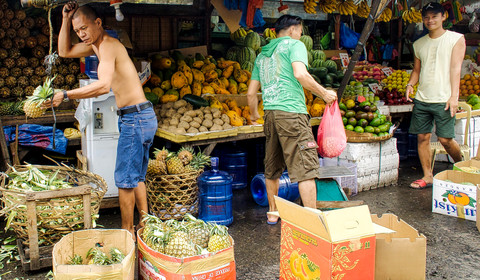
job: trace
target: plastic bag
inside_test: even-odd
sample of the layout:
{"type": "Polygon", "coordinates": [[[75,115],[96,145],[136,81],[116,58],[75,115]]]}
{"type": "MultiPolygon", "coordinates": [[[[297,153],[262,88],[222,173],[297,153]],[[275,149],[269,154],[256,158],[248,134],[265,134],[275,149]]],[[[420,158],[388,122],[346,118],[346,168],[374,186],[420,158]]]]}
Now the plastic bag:
{"type": "Polygon", "coordinates": [[[342,153],[346,146],[347,142],[346,136],[342,119],[337,101],[336,101],[330,106],[326,106],[322,119],[317,132],[318,153],[323,157],[333,158],[338,156],[342,153]]]}
{"type": "Polygon", "coordinates": [[[360,36],[360,33],[358,33],[351,29],[346,26],[343,22],[340,27],[340,43],[342,47],[349,49],[354,49],[356,46],[360,36]]]}

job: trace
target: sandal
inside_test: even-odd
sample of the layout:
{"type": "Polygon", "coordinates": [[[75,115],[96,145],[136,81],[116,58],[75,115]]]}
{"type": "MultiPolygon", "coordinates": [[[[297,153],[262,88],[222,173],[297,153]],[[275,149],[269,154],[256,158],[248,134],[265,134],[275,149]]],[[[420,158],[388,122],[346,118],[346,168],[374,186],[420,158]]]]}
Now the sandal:
{"type": "Polygon", "coordinates": [[[424,189],[428,188],[432,186],[432,183],[426,183],[426,181],[422,179],[418,179],[411,183],[409,187],[413,189],[424,189]],[[414,184],[418,185],[418,187],[415,187],[411,185],[414,184]]]}
{"type": "Polygon", "coordinates": [[[268,213],[267,215],[267,224],[271,225],[275,225],[277,224],[279,219],[281,218],[277,217],[273,216],[277,219],[275,220],[270,219],[268,213]]]}

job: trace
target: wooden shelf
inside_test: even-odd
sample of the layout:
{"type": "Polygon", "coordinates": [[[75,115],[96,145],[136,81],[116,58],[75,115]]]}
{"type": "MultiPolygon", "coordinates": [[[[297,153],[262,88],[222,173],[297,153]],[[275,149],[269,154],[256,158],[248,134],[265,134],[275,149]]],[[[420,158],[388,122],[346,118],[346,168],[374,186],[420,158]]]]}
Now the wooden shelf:
{"type": "MultiPolygon", "coordinates": [[[[40,117],[36,118],[28,118],[25,116],[4,116],[0,117],[1,122],[3,126],[19,125],[24,124],[54,124],[54,118],[52,112],[50,111],[40,117]]],[[[56,112],[56,119],[57,123],[75,122],[76,120],[74,116],[75,112],[70,110],[68,111],[60,111],[56,112]]]]}

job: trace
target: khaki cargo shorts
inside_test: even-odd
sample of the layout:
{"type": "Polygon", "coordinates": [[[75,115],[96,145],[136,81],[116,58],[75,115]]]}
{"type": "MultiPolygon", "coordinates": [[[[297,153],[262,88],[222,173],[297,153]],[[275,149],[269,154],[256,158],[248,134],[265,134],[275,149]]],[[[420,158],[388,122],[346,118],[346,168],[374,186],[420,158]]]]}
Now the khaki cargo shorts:
{"type": "Polygon", "coordinates": [[[278,179],[287,166],[290,179],[293,182],[299,182],[319,177],[319,159],[317,151],[317,144],[314,138],[309,122],[309,117],[305,114],[292,113],[276,110],[266,110],[264,117],[264,131],[266,138],[265,158],[264,162],[265,166],[265,177],[268,179],[278,179]]]}

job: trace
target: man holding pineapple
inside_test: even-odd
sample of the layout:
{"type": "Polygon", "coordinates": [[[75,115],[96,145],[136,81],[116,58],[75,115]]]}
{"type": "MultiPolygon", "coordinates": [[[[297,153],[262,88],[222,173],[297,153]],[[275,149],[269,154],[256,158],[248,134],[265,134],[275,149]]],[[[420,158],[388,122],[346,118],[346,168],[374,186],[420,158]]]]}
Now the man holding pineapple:
{"type": "MultiPolygon", "coordinates": [[[[142,218],[143,213],[148,213],[148,208],[146,196],[145,178],[149,155],[149,149],[152,143],[157,127],[157,120],[151,103],[146,100],[136,69],[125,48],[118,40],[111,37],[104,31],[101,20],[92,8],[85,6],[78,7],[77,2],[69,2],[64,6],[62,24],[59,34],[58,45],[59,55],[63,57],[75,58],[84,57],[96,54],[99,60],[98,69],[98,81],[84,87],[66,91],[57,92],[53,99],[53,106],[57,106],[64,100],[90,98],[105,94],[112,90],[115,95],[119,118],[119,126],[120,136],[118,142],[115,175],[116,185],[119,189],[119,197],[122,221],[122,228],[134,233],[133,221],[135,203],[142,218]],[[72,45],[70,35],[71,26],[82,42],[72,45]]],[[[44,106],[50,106],[50,102],[46,102],[44,106]]]]}

